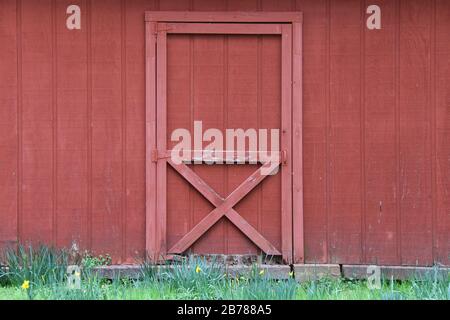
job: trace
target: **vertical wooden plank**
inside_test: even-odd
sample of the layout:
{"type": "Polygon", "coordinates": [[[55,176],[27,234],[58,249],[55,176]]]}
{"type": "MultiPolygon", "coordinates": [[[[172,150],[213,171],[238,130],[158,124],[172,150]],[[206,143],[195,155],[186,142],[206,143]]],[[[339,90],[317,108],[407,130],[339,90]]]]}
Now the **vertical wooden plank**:
{"type": "MultiPolygon", "coordinates": [[[[236,125],[244,125],[248,126],[256,124],[255,128],[261,128],[265,121],[277,121],[274,119],[262,119],[263,74],[264,38],[260,37],[257,39],[256,78],[256,88],[252,87],[248,87],[248,99],[239,98],[239,95],[233,97],[233,93],[238,86],[239,81],[246,81],[243,79],[239,79],[230,72],[234,68],[240,68],[236,65],[239,53],[234,49],[239,42],[244,40],[237,37],[229,38],[225,40],[224,49],[225,60],[224,67],[224,83],[225,87],[224,100],[224,120],[223,129],[232,128],[236,125]],[[240,117],[234,112],[235,108],[241,108],[244,103],[248,104],[248,110],[255,110],[256,116],[256,120],[253,116],[240,117]],[[257,97],[252,96],[256,93],[257,97]],[[255,89],[257,92],[251,92],[255,89]]],[[[267,237],[270,238],[274,233],[270,228],[276,228],[277,224],[273,222],[278,218],[263,211],[272,209],[267,206],[263,208],[263,191],[269,182],[265,179],[249,196],[248,203],[239,208],[239,213],[246,215],[249,222],[267,237]],[[264,216],[273,218],[268,218],[264,219],[264,216]]],[[[237,247],[235,239],[239,239],[241,246],[246,247],[248,252],[259,250],[243,236],[235,227],[225,220],[224,235],[227,251],[237,247]]],[[[258,9],[259,0],[225,0],[226,11],[254,11],[258,9]]],[[[228,194],[233,188],[235,183],[234,174],[237,168],[229,167],[224,167],[224,177],[223,183],[225,187],[224,194],[228,194]]],[[[251,39],[248,44],[249,48],[248,53],[252,52],[254,43],[251,39]]],[[[253,172],[253,166],[248,166],[251,168],[239,168],[238,170],[244,171],[248,169],[253,172]]],[[[271,80],[264,83],[270,87],[271,80]]],[[[271,68],[268,62],[264,67],[271,68]]],[[[253,62],[248,68],[254,68],[253,62]]],[[[276,243],[279,239],[275,241],[271,239],[272,243],[276,243]]],[[[268,98],[266,102],[270,103],[268,98]]]]}
{"type": "Polygon", "coordinates": [[[331,263],[331,238],[330,234],[331,226],[331,184],[332,180],[331,175],[331,165],[330,161],[331,157],[331,149],[330,145],[331,135],[331,0],[326,0],[326,38],[325,45],[326,59],[325,57],[326,65],[326,115],[325,146],[326,144],[325,153],[326,164],[325,167],[325,189],[326,199],[325,203],[326,237],[326,261],[331,263]]]}
{"type": "MultiPolygon", "coordinates": [[[[167,128],[168,149],[171,149],[176,143],[169,141],[170,136],[173,131],[179,128],[192,128],[193,124],[192,111],[193,107],[192,88],[194,87],[193,62],[194,58],[193,39],[191,35],[171,35],[167,45],[167,81],[169,89],[167,100],[167,128]]],[[[170,248],[184,236],[193,226],[193,196],[195,192],[185,180],[176,172],[172,168],[168,168],[167,177],[167,188],[172,191],[167,194],[167,247],[170,248]]]]}
{"type": "MultiPolygon", "coordinates": [[[[257,111],[258,128],[270,130],[275,129],[281,130],[282,115],[281,104],[282,89],[281,87],[282,79],[282,36],[259,36],[257,51],[258,92],[257,111]]],[[[282,242],[282,234],[281,236],[282,224],[281,207],[282,195],[281,185],[282,176],[279,171],[277,175],[269,177],[262,182],[252,193],[259,192],[258,204],[259,208],[258,227],[263,235],[281,252],[282,242]]]]}
{"type": "MultiPolygon", "coordinates": [[[[257,212],[256,217],[251,217],[255,226],[264,233],[269,232],[269,228],[264,228],[265,223],[270,222],[263,218],[264,214],[262,205],[263,201],[262,196],[265,185],[263,181],[253,192],[253,196],[257,197],[256,207],[240,208],[241,213],[244,213],[248,210],[253,210],[257,212]]],[[[257,80],[258,84],[256,90],[258,95],[256,104],[257,112],[257,128],[259,128],[263,125],[262,112],[262,84],[263,70],[262,72],[263,40],[259,37],[257,47],[258,52],[257,63],[257,80]]],[[[231,11],[248,10],[256,10],[259,5],[259,0],[251,1],[239,1],[227,0],[227,9],[231,11]]],[[[232,237],[237,238],[237,231],[235,227],[230,225],[227,220],[225,235],[227,237],[228,247],[233,247],[233,242],[232,237]]],[[[228,191],[232,190],[233,178],[233,173],[229,170],[235,170],[235,168],[228,168],[226,174],[226,183],[228,191]]],[[[231,105],[225,106],[228,110],[224,112],[228,114],[227,119],[232,118],[231,123],[233,123],[233,105],[238,106],[231,101],[235,100],[231,97],[227,99],[227,103],[231,102],[231,105]]],[[[232,89],[227,91],[227,95],[232,94],[234,86],[230,83],[226,85],[232,89]]],[[[233,81],[233,74],[227,74],[227,79],[233,81]]],[[[228,40],[227,46],[233,46],[233,40],[228,40]]],[[[230,55],[227,59],[233,59],[230,55]]],[[[227,72],[229,73],[228,68],[227,64],[227,72]]],[[[271,210],[267,206],[266,209],[271,210]]],[[[233,65],[233,60],[230,61],[233,65]]]]}
{"type": "MultiPolygon", "coordinates": [[[[396,219],[396,150],[395,127],[395,70],[396,66],[395,55],[395,33],[397,21],[395,2],[384,0],[371,3],[379,5],[383,14],[381,30],[368,30],[365,25],[367,16],[365,13],[361,28],[364,30],[364,42],[363,99],[362,103],[365,111],[363,118],[365,128],[363,136],[365,140],[364,156],[365,177],[364,181],[366,193],[364,210],[366,235],[365,240],[366,263],[375,264],[398,264],[396,248],[397,244],[396,219]]],[[[364,9],[370,2],[364,1],[364,9]]]]}
{"type": "MultiPolygon", "coordinates": [[[[157,25],[157,75],[156,79],[157,99],[157,148],[158,152],[167,150],[167,64],[167,35],[164,22],[157,25]]],[[[157,164],[157,221],[156,244],[158,257],[163,258],[167,252],[166,237],[166,220],[167,198],[166,194],[167,190],[167,159],[160,159],[157,164]]]]}
{"type": "Polygon", "coordinates": [[[0,2],[0,41],[2,48],[0,52],[0,147],[0,222],[0,251],[6,247],[13,246],[18,239],[18,154],[19,150],[18,129],[18,99],[19,86],[18,82],[19,78],[18,74],[19,70],[18,65],[18,49],[19,51],[18,34],[20,31],[17,27],[20,22],[20,18],[18,12],[19,7],[15,0],[6,0],[0,2]]]}
{"type": "Polygon", "coordinates": [[[173,0],[169,1],[165,0],[159,0],[158,9],[158,10],[165,11],[183,11],[190,10],[192,7],[192,0],[173,0]]]}
{"type": "Polygon", "coordinates": [[[226,11],[227,9],[227,0],[192,0],[192,9],[196,11],[226,11]]]}
{"type": "Polygon", "coordinates": [[[401,209],[400,196],[399,194],[401,189],[400,182],[400,135],[399,131],[400,115],[400,67],[400,18],[400,0],[396,0],[395,5],[395,16],[396,20],[395,27],[395,72],[394,76],[395,92],[395,129],[396,163],[396,191],[395,195],[396,205],[396,245],[397,263],[400,264],[402,259],[401,254],[401,243],[402,239],[401,228],[401,209]]]}
{"type": "Polygon", "coordinates": [[[436,163],[437,165],[436,156],[436,71],[436,55],[437,39],[436,34],[437,20],[437,1],[433,0],[431,4],[430,23],[430,47],[429,51],[430,57],[430,69],[429,78],[430,82],[429,91],[430,106],[429,111],[429,120],[431,133],[430,138],[431,151],[430,156],[431,166],[430,170],[431,178],[432,224],[432,255],[433,263],[435,263],[437,255],[436,235],[437,233],[437,186],[436,163]]]}
{"type": "Polygon", "coordinates": [[[327,263],[327,202],[327,138],[328,76],[328,17],[328,0],[298,0],[296,9],[303,12],[303,44],[302,48],[303,62],[303,122],[302,126],[303,134],[303,160],[304,234],[305,259],[307,263],[327,263]]]}
{"type": "MultiPolygon", "coordinates": [[[[57,135],[56,151],[57,163],[56,187],[58,192],[56,198],[57,215],[56,244],[61,247],[70,247],[75,243],[80,248],[88,248],[87,225],[88,221],[87,212],[88,197],[86,192],[87,184],[87,132],[88,128],[87,113],[87,35],[86,20],[82,19],[81,30],[68,30],[66,26],[67,15],[64,14],[71,1],[58,1],[56,7],[56,72],[57,88],[56,93],[57,107],[57,123],[56,127],[57,135]]],[[[86,0],[79,5],[85,9],[86,0]]]]}
{"type": "Polygon", "coordinates": [[[122,146],[121,162],[122,170],[122,186],[121,194],[122,198],[121,205],[121,215],[120,219],[121,233],[121,261],[126,261],[127,247],[126,238],[127,240],[128,212],[127,179],[127,100],[127,56],[126,52],[127,34],[126,30],[127,24],[127,6],[125,0],[121,0],[120,7],[120,16],[121,31],[120,35],[121,45],[120,52],[121,68],[120,66],[121,74],[121,112],[122,146]]]}
{"type": "MultiPolygon", "coordinates": [[[[193,120],[203,120],[203,130],[213,128],[225,129],[224,124],[227,116],[224,112],[226,108],[224,95],[227,89],[227,85],[224,81],[224,77],[228,77],[224,68],[227,42],[227,37],[210,35],[196,35],[191,37],[192,54],[191,58],[192,66],[191,92],[192,102],[191,109],[193,120]],[[218,112],[211,112],[213,107],[218,112]]],[[[206,252],[215,253],[226,252],[235,243],[243,243],[240,241],[234,241],[226,238],[234,238],[239,237],[239,232],[225,218],[218,222],[192,246],[193,252],[206,252]]],[[[194,165],[193,170],[202,177],[215,190],[225,196],[228,186],[222,179],[229,169],[225,166],[194,165]]],[[[195,225],[208,213],[213,209],[209,203],[205,201],[203,197],[195,191],[191,191],[192,207],[192,221],[195,225]]],[[[228,5],[227,0],[192,0],[190,9],[196,11],[226,11],[228,5]]]]}
{"type": "Polygon", "coordinates": [[[87,167],[87,186],[86,190],[87,200],[87,246],[89,250],[92,250],[93,234],[92,226],[93,216],[93,196],[92,161],[92,139],[93,135],[92,124],[92,101],[93,103],[92,94],[93,90],[92,81],[92,64],[93,66],[92,57],[92,11],[91,0],[86,0],[86,14],[85,14],[87,34],[86,39],[87,55],[86,53],[87,65],[87,73],[86,82],[87,97],[86,101],[87,105],[87,128],[86,133],[87,137],[86,141],[87,153],[86,161],[87,167]]]}
{"type": "Polygon", "coordinates": [[[260,0],[261,2],[261,7],[263,11],[290,11],[294,10],[296,5],[296,1],[294,0],[260,0]]]}
{"type": "Polygon", "coordinates": [[[53,157],[53,114],[52,105],[53,76],[52,37],[54,36],[52,28],[52,0],[41,1],[23,0],[22,5],[22,26],[23,34],[22,51],[23,99],[22,108],[23,112],[22,119],[22,163],[23,167],[22,176],[22,229],[23,241],[27,242],[51,244],[53,239],[53,172],[54,168],[53,157]]]}
{"type": "Polygon", "coordinates": [[[22,52],[23,36],[23,25],[22,21],[23,17],[22,0],[16,0],[17,7],[16,10],[17,22],[16,20],[17,36],[17,131],[18,141],[17,164],[17,239],[19,243],[22,241],[23,229],[23,198],[22,194],[23,174],[23,105],[23,56],[22,52]]]}
{"type": "MultiPolygon", "coordinates": [[[[257,84],[262,80],[260,73],[264,73],[262,65],[262,46],[257,36],[227,35],[225,44],[224,63],[226,63],[224,74],[226,80],[224,91],[226,102],[224,106],[224,129],[232,129],[241,128],[245,130],[259,127],[258,114],[262,106],[259,96],[261,87],[257,84]]],[[[237,254],[244,252],[251,254],[258,254],[258,250],[240,230],[226,220],[226,228],[225,232],[227,253],[232,254],[237,254]]],[[[257,168],[252,165],[227,165],[224,178],[226,185],[226,196],[232,192],[249,176],[254,173],[257,168]]],[[[262,189],[260,185],[234,208],[253,226],[258,226],[258,216],[260,212],[258,192],[262,189]]],[[[268,78],[266,84],[268,88],[279,80],[278,79],[268,78]]],[[[267,61],[266,67],[268,71],[273,62],[267,61]]],[[[225,146],[228,150],[231,146],[225,146]]],[[[279,212],[279,202],[277,208],[279,212]]]]}
{"type": "Polygon", "coordinates": [[[450,146],[448,142],[450,135],[450,41],[448,41],[450,33],[450,2],[443,0],[437,0],[435,11],[436,16],[435,37],[435,84],[434,90],[435,98],[435,152],[434,156],[435,166],[436,213],[435,222],[435,254],[434,258],[435,262],[450,265],[450,187],[450,146]]]}
{"type": "Polygon", "coordinates": [[[110,1],[97,0],[91,2],[92,34],[92,182],[92,250],[97,253],[107,253],[111,255],[115,262],[120,262],[122,257],[122,234],[123,184],[122,160],[123,150],[123,136],[122,127],[123,116],[121,70],[122,63],[121,44],[121,0],[110,1]]]}
{"type": "MultiPolygon", "coordinates": [[[[127,115],[128,117],[127,108],[127,77],[128,73],[127,64],[127,17],[127,0],[121,0],[120,5],[120,25],[121,29],[120,36],[120,57],[121,67],[120,65],[121,79],[120,87],[121,93],[121,133],[122,137],[121,164],[122,169],[121,174],[122,179],[121,184],[121,195],[122,199],[121,204],[121,214],[120,218],[121,236],[121,247],[120,251],[121,255],[121,263],[128,261],[127,250],[128,218],[128,199],[127,182],[128,166],[127,157],[128,137],[127,132],[128,128],[127,115]]],[[[139,256],[135,255],[135,259],[139,256]]]]}
{"type": "Polygon", "coordinates": [[[430,23],[431,7],[429,1],[422,0],[400,1],[400,59],[399,72],[400,80],[399,104],[400,174],[400,186],[399,195],[401,215],[401,242],[402,264],[411,265],[432,265],[432,224],[430,139],[431,135],[428,111],[431,107],[429,97],[430,75],[430,61],[429,57],[430,41],[430,23]]]}
{"type": "Polygon", "coordinates": [[[360,57],[361,9],[359,0],[352,0],[344,2],[332,0],[331,5],[330,68],[330,112],[331,122],[329,143],[330,153],[330,185],[331,189],[330,218],[330,254],[332,263],[362,263],[361,240],[361,139],[360,132],[361,128],[360,107],[360,57]]]}
{"type": "Polygon", "coordinates": [[[366,128],[365,119],[366,115],[365,96],[365,81],[364,81],[366,74],[365,66],[366,62],[366,48],[365,44],[366,32],[366,16],[364,12],[365,6],[365,0],[361,0],[360,20],[360,95],[360,139],[361,143],[360,154],[360,171],[361,205],[360,209],[361,213],[361,223],[360,227],[361,235],[361,261],[365,263],[367,254],[366,253],[366,186],[366,128]]]}
{"type": "Polygon", "coordinates": [[[157,183],[156,164],[152,160],[152,151],[157,149],[156,141],[157,137],[156,126],[156,51],[156,23],[147,23],[146,26],[146,249],[147,253],[152,260],[159,259],[156,255],[158,251],[156,240],[157,229],[157,210],[156,206],[157,202],[156,181],[157,183]]]}
{"type": "Polygon", "coordinates": [[[144,257],[146,250],[149,255],[155,249],[149,250],[155,238],[154,224],[155,218],[149,218],[155,211],[155,192],[156,177],[155,164],[151,162],[151,150],[156,148],[155,139],[156,139],[155,110],[156,95],[155,82],[156,71],[155,62],[156,48],[155,39],[150,40],[150,33],[148,25],[144,25],[144,19],[145,11],[155,10],[157,6],[155,1],[138,0],[138,1],[126,1],[126,117],[126,164],[127,168],[126,181],[126,212],[127,210],[125,248],[126,262],[134,263],[136,257],[144,257]],[[149,111],[148,118],[147,113],[147,99],[153,99],[153,112],[149,111]],[[149,60],[153,55],[153,70],[149,70],[149,60]],[[146,207],[153,208],[152,213],[146,211],[146,207]],[[153,180],[153,187],[146,185],[153,180]],[[149,54],[150,48],[153,48],[153,54],[149,54]],[[151,167],[148,172],[146,168],[147,165],[151,167]]]}
{"type": "Polygon", "coordinates": [[[52,90],[51,96],[52,128],[52,164],[53,162],[52,171],[52,246],[56,245],[58,216],[57,215],[57,192],[58,194],[57,181],[58,164],[57,151],[58,138],[57,131],[58,116],[57,103],[57,90],[58,86],[57,79],[57,43],[56,20],[56,0],[51,1],[51,34],[52,32],[51,42],[52,50],[51,48],[52,62],[51,72],[52,74],[51,82],[52,90]]]}
{"type": "MultiPolygon", "coordinates": [[[[229,88],[229,77],[230,79],[229,70],[229,54],[230,42],[229,37],[225,36],[223,40],[223,57],[222,78],[223,84],[222,115],[222,119],[221,129],[225,131],[228,126],[228,122],[229,88]]],[[[229,222],[225,219],[223,219],[222,226],[222,236],[224,245],[223,246],[223,252],[228,253],[229,249],[229,241],[230,227],[229,222]]],[[[222,184],[223,186],[220,191],[223,196],[229,194],[229,172],[227,167],[222,168],[222,184]]]]}
{"type": "MultiPolygon", "coordinates": [[[[224,81],[225,73],[224,67],[226,51],[225,37],[221,35],[191,35],[190,44],[191,48],[190,61],[191,66],[190,93],[191,100],[189,105],[191,122],[189,127],[193,127],[193,121],[202,121],[203,129],[218,128],[223,129],[224,121],[227,117],[223,110],[226,109],[224,95],[227,89],[227,85],[224,81]]],[[[224,252],[228,245],[225,236],[227,223],[224,219],[213,226],[192,248],[193,252],[204,253],[215,253],[224,252]]],[[[202,164],[191,167],[201,177],[215,190],[224,196],[227,188],[223,181],[225,166],[210,166],[202,164]]],[[[201,221],[214,208],[199,194],[195,190],[190,194],[192,201],[192,226],[201,221]]],[[[197,147],[201,149],[206,147],[206,143],[197,147]]]]}
{"type": "Polygon", "coordinates": [[[293,64],[292,107],[292,162],[293,182],[292,187],[293,201],[293,236],[294,256],[293,258],[295,263],[304,263],[304,230],[303,207],[303,104],[303,84],[302,51],[303,35],[301,23],[293,23],[292,27],[293,31],[293,51],[292,49],[293,64]]]}
{"type": "MultiPolygon", "coordinates": [[[[193,6],[193,0],[176,0],[170,1],[162,0],[158,0],[158,10],[165,11],[185,11],[192,10],[193,6]]],[[[193,208],[192,195],[196,192],[191,190],[187,198],[189,198],[188,203],[188,216],[187,220],[192,222],[192,206],[193,208]]],[[[184,223],[185,221],[182,222],[184,228],[189,228],[190,223],[184,223]]],[[[167,183],[171,183],[170,179],[172,172],[169,171],[168,176],[169,174],[167,183]]],[[[173,232],[175,237],[178,237],[178,232],[173,232]]],[[[186,189],[191,187],[185,184],[184,186],[186,189]]],[[[168,134],[165,131],[164,135],[166,138],[168,134]]],[[[168,217],[168,223],[171,223],[171,221],[168,217]]],[[[180,75],[184,72],[180,71],[180,75]]],[[[181,94],[185,93],[181,90],[181,94]]],[[[174,185],[169,187],[174,188],[174,185]]],[[[190,39],[185,41],[191,41],[190,39]]],[[[180,87],[184,87],[181,84],[180,87]]],[[[176,88],[180,88],[177,85],[176,88]]],[[[178,188],[179,184],[178,182],[177,186],[178,188]]],[[[174,204],[175,206],[180,204],[174,204]]],[[[171,205],[168,209],[172,207],[171,205]]],[[[159,227],[159,223],[157,226],[159,227]]],[[[166,240],[169,241],[169,239],[166,240]]]]}
{"type": "Polygon", "coordinates": [[[282,111],[281,130],[280,134],[281,138],[281,152],[287,152],[288,157],[287,162],[281,164],[282,184],[281,188],[282,196],[282,200],[281,204],[282,210],[282,251],[283,259],[288,263],[292,263],[292,234],[292,175],[292,163],[290,155],[292,154],[292,25],[282,25],[282,99],[281,104],[282,111]]]}
{"type": "Polygon", "coordinates": [[[228,11],[254,11],[258,9],[258,4],[261,0],[226,0],[226,6],[228,11]]]}
{"type": "MultiPolygon", "coordinates": [[[[282,36],[259,36],[257,40],[257,98],[257,117],[258,129],[265,129],[269,132],[274,129],[281,130],[281,99],[282,92],[281,88],[282,74],[282,36]]],[[[282,238],[281,234],[282,226],[281,203],[282,199],[281,190],[281,172],[276,175],[269,177],[262,182],[253,192],[257,197],[259,214],[257,221],[258,230],[281,252],[282,244],[282,238]]]]}

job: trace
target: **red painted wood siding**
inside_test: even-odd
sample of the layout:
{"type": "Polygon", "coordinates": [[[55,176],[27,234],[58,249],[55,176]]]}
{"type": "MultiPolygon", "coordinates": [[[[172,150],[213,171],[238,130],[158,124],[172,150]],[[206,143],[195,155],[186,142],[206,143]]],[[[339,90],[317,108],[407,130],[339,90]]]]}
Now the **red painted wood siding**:
{"type": "Polygon", "coordinates": [[[450,44],[450,2],[445,0],[283,0],[162,0],[158,1],[138,0],[0,0],[0,246],[29,240],[67,246],[76,241],[84,248],[113,255],[117,262],[131,262],[145,249],[145,125],[144,10],[221,10],[304,11],[304,221],[306,261],[310,263],[367,263],[430,265],[436,261],[449,265],[450,239],[450,44]],[[82,10],[82,30],[70,31],[65,28],[65,10],[69,4],[79,4],[82,10]],[[382,12],[382,30],[370,31],[365,26],[365,9],[372,4],[380,5],[382,12]]]}

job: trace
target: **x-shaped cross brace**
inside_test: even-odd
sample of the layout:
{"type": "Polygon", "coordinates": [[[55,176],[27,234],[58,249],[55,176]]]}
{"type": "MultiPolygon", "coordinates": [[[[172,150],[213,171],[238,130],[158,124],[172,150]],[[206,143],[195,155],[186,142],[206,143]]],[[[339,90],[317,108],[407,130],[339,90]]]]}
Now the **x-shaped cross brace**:
{"type": "Polygon", "coordinates": [[[261,182],[268,176],[261,173],[263,170],[271,167],[275,169],[279,162],[276,164],[268,162],[264,164],[248,178],[225,199],[218,194],[202,179],[184,163],[178,164],[174,163],[171,159],[167,159],[168,163],[209,201],[213,204],[216,208],[203,219],[190,231],[169,250],[169,253],[180,254],[184,252],[190,247],[207,231],[224,216],[225,216],[267,255],[282,255],[279,251],[265,238],[241,216],[232,208],[240,201],[261,182]]]}

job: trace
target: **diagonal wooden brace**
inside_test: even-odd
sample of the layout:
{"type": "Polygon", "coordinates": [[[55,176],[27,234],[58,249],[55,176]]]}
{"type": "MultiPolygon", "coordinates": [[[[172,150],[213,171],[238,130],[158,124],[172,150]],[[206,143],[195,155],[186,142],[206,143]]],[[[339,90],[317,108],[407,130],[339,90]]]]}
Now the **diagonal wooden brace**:
{"type": "Polygon", "coordinates": [[[169,253],[181,254],[191,246],[207,231],[224,216],[225,216],[267,255],[282,255],[279,251],[252,226],[232,208],[240,201],[261,182],[268,176],[262,174],[262,170],[266,169],[271,166],[274,167],[274,163],[266,163],[248,178],[235,190],[225,199],[215,192],[210,186],[185,164],[175,164],[172,160],[168,159],[168,163],[194,187],[209,201],[217,207],[203,219],[177,243],[169,250],[169,253]]]}

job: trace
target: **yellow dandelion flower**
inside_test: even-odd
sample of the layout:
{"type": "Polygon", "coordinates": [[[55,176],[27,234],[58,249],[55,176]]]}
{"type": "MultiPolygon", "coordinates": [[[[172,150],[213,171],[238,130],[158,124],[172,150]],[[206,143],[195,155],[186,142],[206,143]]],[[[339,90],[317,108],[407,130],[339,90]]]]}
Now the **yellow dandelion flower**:
{"type": "Polygon", "coordinates": [[[265,271],[265,270],[262,269],[259,273],[259,275],[262,275],[260,276],[264,275],[265,271]]]}
{"type": "Polygon", "coordinates": [[[21,286],[22,289],[26,290],[30,288],[30,281],[26,280],[25,280],[21,286]]]}
{"type": "Polygon", "coordinates": [[[195,272],[198,273],[202,272],[202,269],[198,266],[197,265],[195,272]]]}

